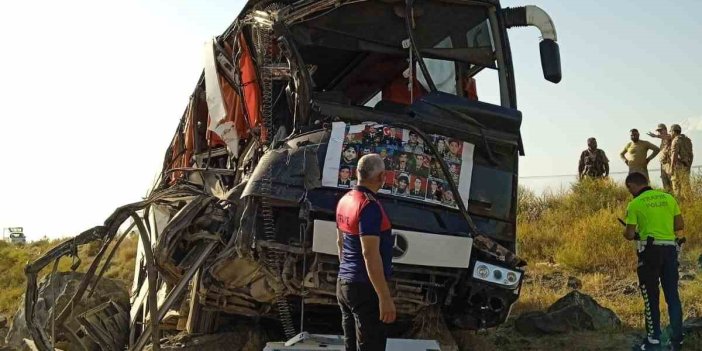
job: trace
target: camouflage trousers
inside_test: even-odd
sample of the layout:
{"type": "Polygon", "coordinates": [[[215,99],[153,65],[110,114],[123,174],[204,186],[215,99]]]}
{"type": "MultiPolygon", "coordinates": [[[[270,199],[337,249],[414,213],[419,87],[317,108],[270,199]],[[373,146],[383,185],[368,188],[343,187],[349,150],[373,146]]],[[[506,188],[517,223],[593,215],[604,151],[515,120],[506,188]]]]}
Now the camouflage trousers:
{"type": "Polygon", "coordinates": [[[674,195],[679,198],[688,196],[690,192],[690,168],[685,166],[678,166],[674,168],[671,175],[671,179],[674,195]]]}
{"type": "Polygon", "coordinates": [[[670,165],[666,163],[661,163],[661,178],[663,187],[665,191],[669,193],[673,193],[673,188],[671,178],[671,174],[670,165]]]}

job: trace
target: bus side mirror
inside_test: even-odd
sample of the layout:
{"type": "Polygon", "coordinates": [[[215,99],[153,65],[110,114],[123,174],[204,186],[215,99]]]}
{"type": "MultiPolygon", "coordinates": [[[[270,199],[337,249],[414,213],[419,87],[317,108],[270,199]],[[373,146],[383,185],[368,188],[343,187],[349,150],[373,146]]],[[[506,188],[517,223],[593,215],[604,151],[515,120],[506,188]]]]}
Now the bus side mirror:
{"type": "Polygon", "coordinates": [[[542,69],[544,77],[547,80],[554,83],[559,83],[562,77],[560,55],[558,43],[550,39],[543,39],[539,45],[540,47],[540,53],[542,69]]]}

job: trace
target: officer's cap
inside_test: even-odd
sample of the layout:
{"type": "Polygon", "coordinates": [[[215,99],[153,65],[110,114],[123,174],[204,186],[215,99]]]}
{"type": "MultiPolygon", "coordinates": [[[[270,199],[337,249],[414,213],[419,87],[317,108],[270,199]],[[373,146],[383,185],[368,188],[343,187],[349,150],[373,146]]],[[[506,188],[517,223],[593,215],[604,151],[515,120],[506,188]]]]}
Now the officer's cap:
{"type": "Polygon", "coordinates": [[[658,124],[658,125],[656,129],[658,131],[663,130],[667,130],[667,128],[665,124],[662,123],[658,124]]]}

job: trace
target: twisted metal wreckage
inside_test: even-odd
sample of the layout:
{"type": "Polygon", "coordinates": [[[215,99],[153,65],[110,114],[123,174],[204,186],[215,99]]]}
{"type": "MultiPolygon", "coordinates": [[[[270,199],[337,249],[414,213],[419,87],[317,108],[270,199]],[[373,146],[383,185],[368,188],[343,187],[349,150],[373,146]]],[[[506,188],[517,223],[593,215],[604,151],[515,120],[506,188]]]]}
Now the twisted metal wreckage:
{"type": "MultiPolygon", "coordinates": [[[[510,48],[506,29],[517,26],[536,26],[544,36],[540,46],[545,79],[560,81],[560,64],[555,30],[548,15],[537,7],[501,8],[498,0],[369,1],[355,0],[250,1],[231,26],[206,46],[204,69],[167,152],[160,180],[146,200],[118,208],[103,224],[64,242],[27,267],[26,320],[38,349],[51,350],[54,341],[36,320],[37,272],[63,257],[77,254],[77,247],[96,241],[103,244],[71,300],[53,316],[61,338],[86,348],[142,350],[149,342],[158,351],[163,328],[190,333],[211,333],[217,330],[218,316],[233,315],[277,319],[288,337],[303,326],[293,320],[305,309],[328,326],[338,324],[335,290],[336,271],[334,209],[346,183],[335,180],[345,161],[338,155],[352,142],[354,129],[362,138],[352,152],[394,152],[395,162],[388,158],[387,169],[399,172],[392,186],[379,195],[395,227],[397,249],[392,284],[399,315],[398,328],[406,328],[418,312],[430,306],[439,309],[451,328],[482,329],[503,323],[520,292],[523,261],[514,254],[516,238],[516,203],[518,156],[523,155],[510,48]],[[124,237],[135,227],[140,237],[128,325],[123,311],[108,303],[70,323],[71,307],[96,288],[124,237]],[[432,161],[431,174],[420,175],[422,163],[414,163],[417,188],[424,187],[424,198],[401,196],[405,151],[418,142],[424,145],[422,157],[432,161]],[[501,106],[478,101],[473,78],[486,68],[496,73],[501,106]],[[463,170],[459,178],[439,140],[463,142],[463,170]],[[444,186],[442,197],[421,176],[444,186]],[[114,330],[128,327],[128,339],[115,336],[114,330]],[[131,227],[118,236],[118,228],[131,220],[131,227]],[[420,141],[406,140],[408,132],[420,141]]],[[[306,326],[316,328],[310,317],[306,326]]]]}

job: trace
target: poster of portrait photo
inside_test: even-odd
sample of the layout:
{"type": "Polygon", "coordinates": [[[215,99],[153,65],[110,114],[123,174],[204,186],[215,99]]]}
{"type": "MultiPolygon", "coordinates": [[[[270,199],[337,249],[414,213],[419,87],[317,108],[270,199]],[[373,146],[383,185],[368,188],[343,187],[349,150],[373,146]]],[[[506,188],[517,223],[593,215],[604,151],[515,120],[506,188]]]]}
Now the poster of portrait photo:
{"type": "Polygon", "coordinates": [[[350,188],[356,184],[356,167],[359,158],[366,154],[378,153],[384,161],[386,173],[385,185],[379,192],[443,205],[455,208],[457,198],[450,189],[447,180],[449,176],[453,179],[466,206],[468,201],[473,165],[474,145],[463,141],[438,135],[429,135],[430,141],[438,151],[438,156],[433,154],[421,138],[412,131],[373,123],[355,124],[347,124],[343,122],[334,122],[332,128],[322,178],[322,185],[327,187],[350,188]],[[441,168],[441,160],[446,162],[450,174],[444,174],[441,168]]]}
{"type": "Polygon", "coordinates": [[[350,188],[356,185],[357,180],[356,179],[356,168],[352,166],[341,164],[339,167],[338,175],[338,179],[337,186],[341,188],[350,188]]]}

